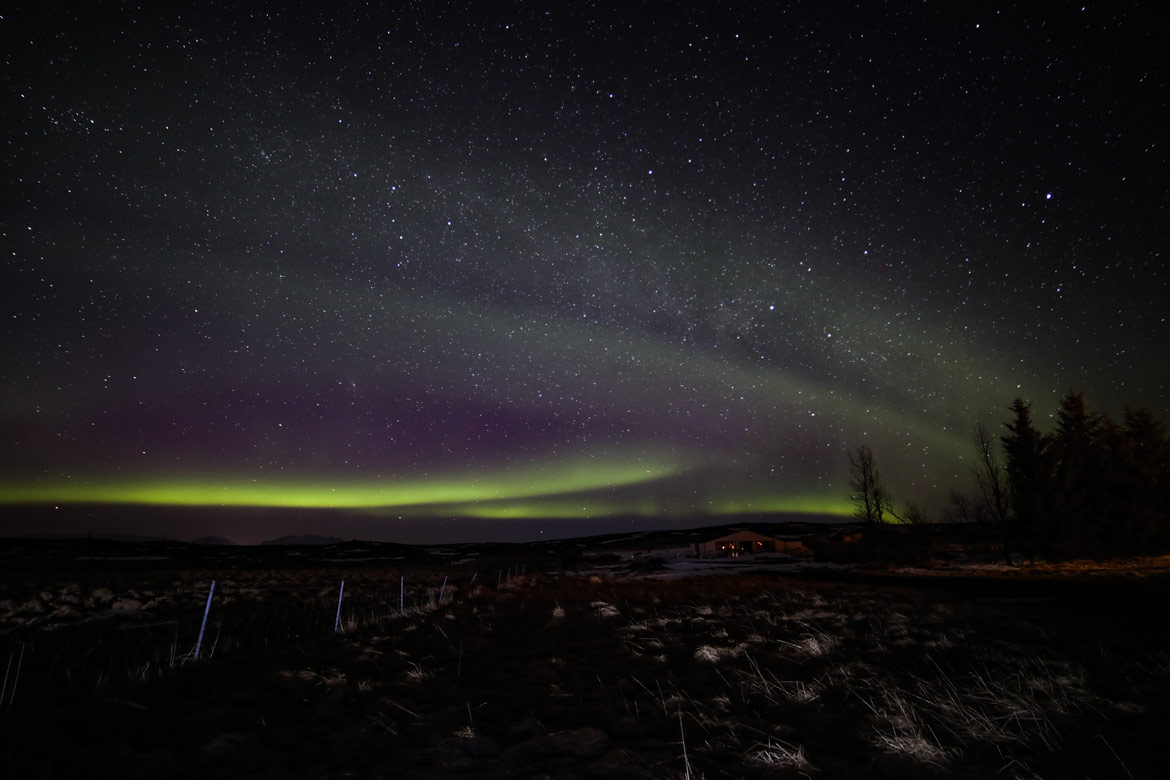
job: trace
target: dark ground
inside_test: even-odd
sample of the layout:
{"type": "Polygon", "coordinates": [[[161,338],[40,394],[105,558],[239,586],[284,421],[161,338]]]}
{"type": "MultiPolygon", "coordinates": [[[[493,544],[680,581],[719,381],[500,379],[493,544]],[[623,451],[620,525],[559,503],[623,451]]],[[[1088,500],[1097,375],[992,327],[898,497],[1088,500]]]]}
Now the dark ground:
{"type": "Polygon", "coordinates": [[[885,777],[1164,778],[1164,741],[1170,730],[1170,636],[1162,612],[1170,592],[1168,579],[892,577],[844,572],[797,577],[746,575],[667,580],[630,579],[613,574],[539,574],[554,563],[548,551],[506,554],[385,556],[317,551],[217,568],[198,558],[121,561],[109,549],[101,561],[50,562],[28,555],[0,576],[8,617],[0,626],[0,664],[8,667],[0,709],[0,774],[11,777],[315,777],[590,777],[885,777]],[[211,578],[218,581],[202,660],[189,659],[211,578]],[[345,578],[341,633],[332,634],[339,582],[345,578]],[[399,585],[405,580],[404,613],[398,613],[399,585]]]}

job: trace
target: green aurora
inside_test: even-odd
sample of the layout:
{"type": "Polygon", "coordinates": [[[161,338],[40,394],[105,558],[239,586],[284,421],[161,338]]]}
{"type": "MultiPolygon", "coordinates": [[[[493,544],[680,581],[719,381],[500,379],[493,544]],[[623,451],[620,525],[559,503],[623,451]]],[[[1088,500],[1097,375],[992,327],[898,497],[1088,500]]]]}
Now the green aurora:
{"type": "Polygon", "coordinates": [[[693,457],[688,463],[665,455],[580,455],[527,467],[488,469],[395,479],[252,478],[210,475],[180,477],[76,479],[36,484],[14,483],[0,484],[0,504],[120,504],[201,507],[261,507],[364,510],[379,516],[456,516],[490,519],[516,519],[541,517],[592,518],[621,515],[652,517],[669,515],[797,512],[848,516],[851,505],[830,487],[822,493],[787,494],[753,489],[747,491],[733,484],[710,484],[699,477],[705,465],[693,457]],[[691,491],[691,502],[679,501],[678,494],[699,483],[703,489],[691,491]]]}
{"type": "Polygon", "coordinates": [[[0,486],[0,503],[58,502],[63,503],[121,503],[202,506],[278,506],[308,508],[355,508],[421,506],[436,504],[465,504],[563,494],[638,484],[679,473],[679,467],[667,461],[617,460],[602,462],[586,457],[540,467],[488,471],[472,476],[441,476],[429,478],[321,481],[309,478],[253,479],[207,477],[209,478],[63,481],[44,485],[10,484],[0,486]]]}

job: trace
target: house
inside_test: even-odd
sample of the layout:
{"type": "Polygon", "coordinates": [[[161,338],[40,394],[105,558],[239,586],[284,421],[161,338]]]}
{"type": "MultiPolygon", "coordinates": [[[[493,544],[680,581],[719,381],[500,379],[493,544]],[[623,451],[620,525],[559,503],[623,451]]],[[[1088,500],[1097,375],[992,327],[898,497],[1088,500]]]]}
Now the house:
{"type": "Polygon", "coordinates": [[[801,538],[768,536],[751,530],[743,529],[723,532],[719,535],[706,540],[695,541],[692,546],[694,555],[701,557],[738,557],[744,555],[779,552],[794,555],[804,554],[806,550],[801,538]]]}

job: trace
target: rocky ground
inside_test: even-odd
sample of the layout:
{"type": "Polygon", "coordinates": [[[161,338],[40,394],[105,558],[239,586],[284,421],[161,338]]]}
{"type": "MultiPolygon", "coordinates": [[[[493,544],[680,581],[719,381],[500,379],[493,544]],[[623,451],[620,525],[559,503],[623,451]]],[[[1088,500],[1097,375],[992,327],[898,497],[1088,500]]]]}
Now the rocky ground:
{"type": "Polygon", "coordinates": [[[1170,590],[1162,577],[1122,581],[1009,581],[976,577],[893,577],[821,570],[813,576],[757,574],[663,577],[663,571],[540,574],[471,564],[455,567],[207,571],[139,570],[25,578],[36,592],[14,594],[3,626],[0,771],[9,777],[423,777],[517,778],[540,777],[1163,777],[1163,737],[1170,732],[1170,639],[1156,609],[1170,590]],[[211,573],[219,583],[201,659],[190,654],[211,573]],[[332,633],[339,581],[348,580],[340,631],[332,633]],[[409,575],[415,584],[399,613],[397,586],[409,575]]]}

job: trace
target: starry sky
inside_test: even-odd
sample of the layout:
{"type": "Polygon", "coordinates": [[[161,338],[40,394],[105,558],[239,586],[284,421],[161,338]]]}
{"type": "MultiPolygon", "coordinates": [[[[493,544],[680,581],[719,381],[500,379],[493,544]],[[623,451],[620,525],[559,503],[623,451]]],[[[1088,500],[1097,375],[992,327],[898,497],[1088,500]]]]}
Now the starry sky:
{"type": "Polygon", "coordinates": [[[1170,407],[1167,241],[1167,16],[1146,3],[1020,4],[675,3],[668,12],[628,3],[426,2],[374,4],[212,2],[143,7],[128,3],[6,3],[0,21],[4,359],[0,368],[0,504],[10,520],[26,505],[131,504],[185,509],[175,535],[198,532],[186,507],[338,508],[361,514],[363,533],[393,540],[403,517],[477,518],[471,534],[490,539],[510,521],[546,517],[557,534],[607,516],[693,524],[687,518],[770,512],[849,513],[847,451],[868,444],[893,495],[935,512],[969,480],[970,430],[978,420],[997,428],[1016,395],[1033,401],[1041,422],[1071,387],[1085,392],[1093,408],[1117,414],[1127,402],[1170,407]]]}

